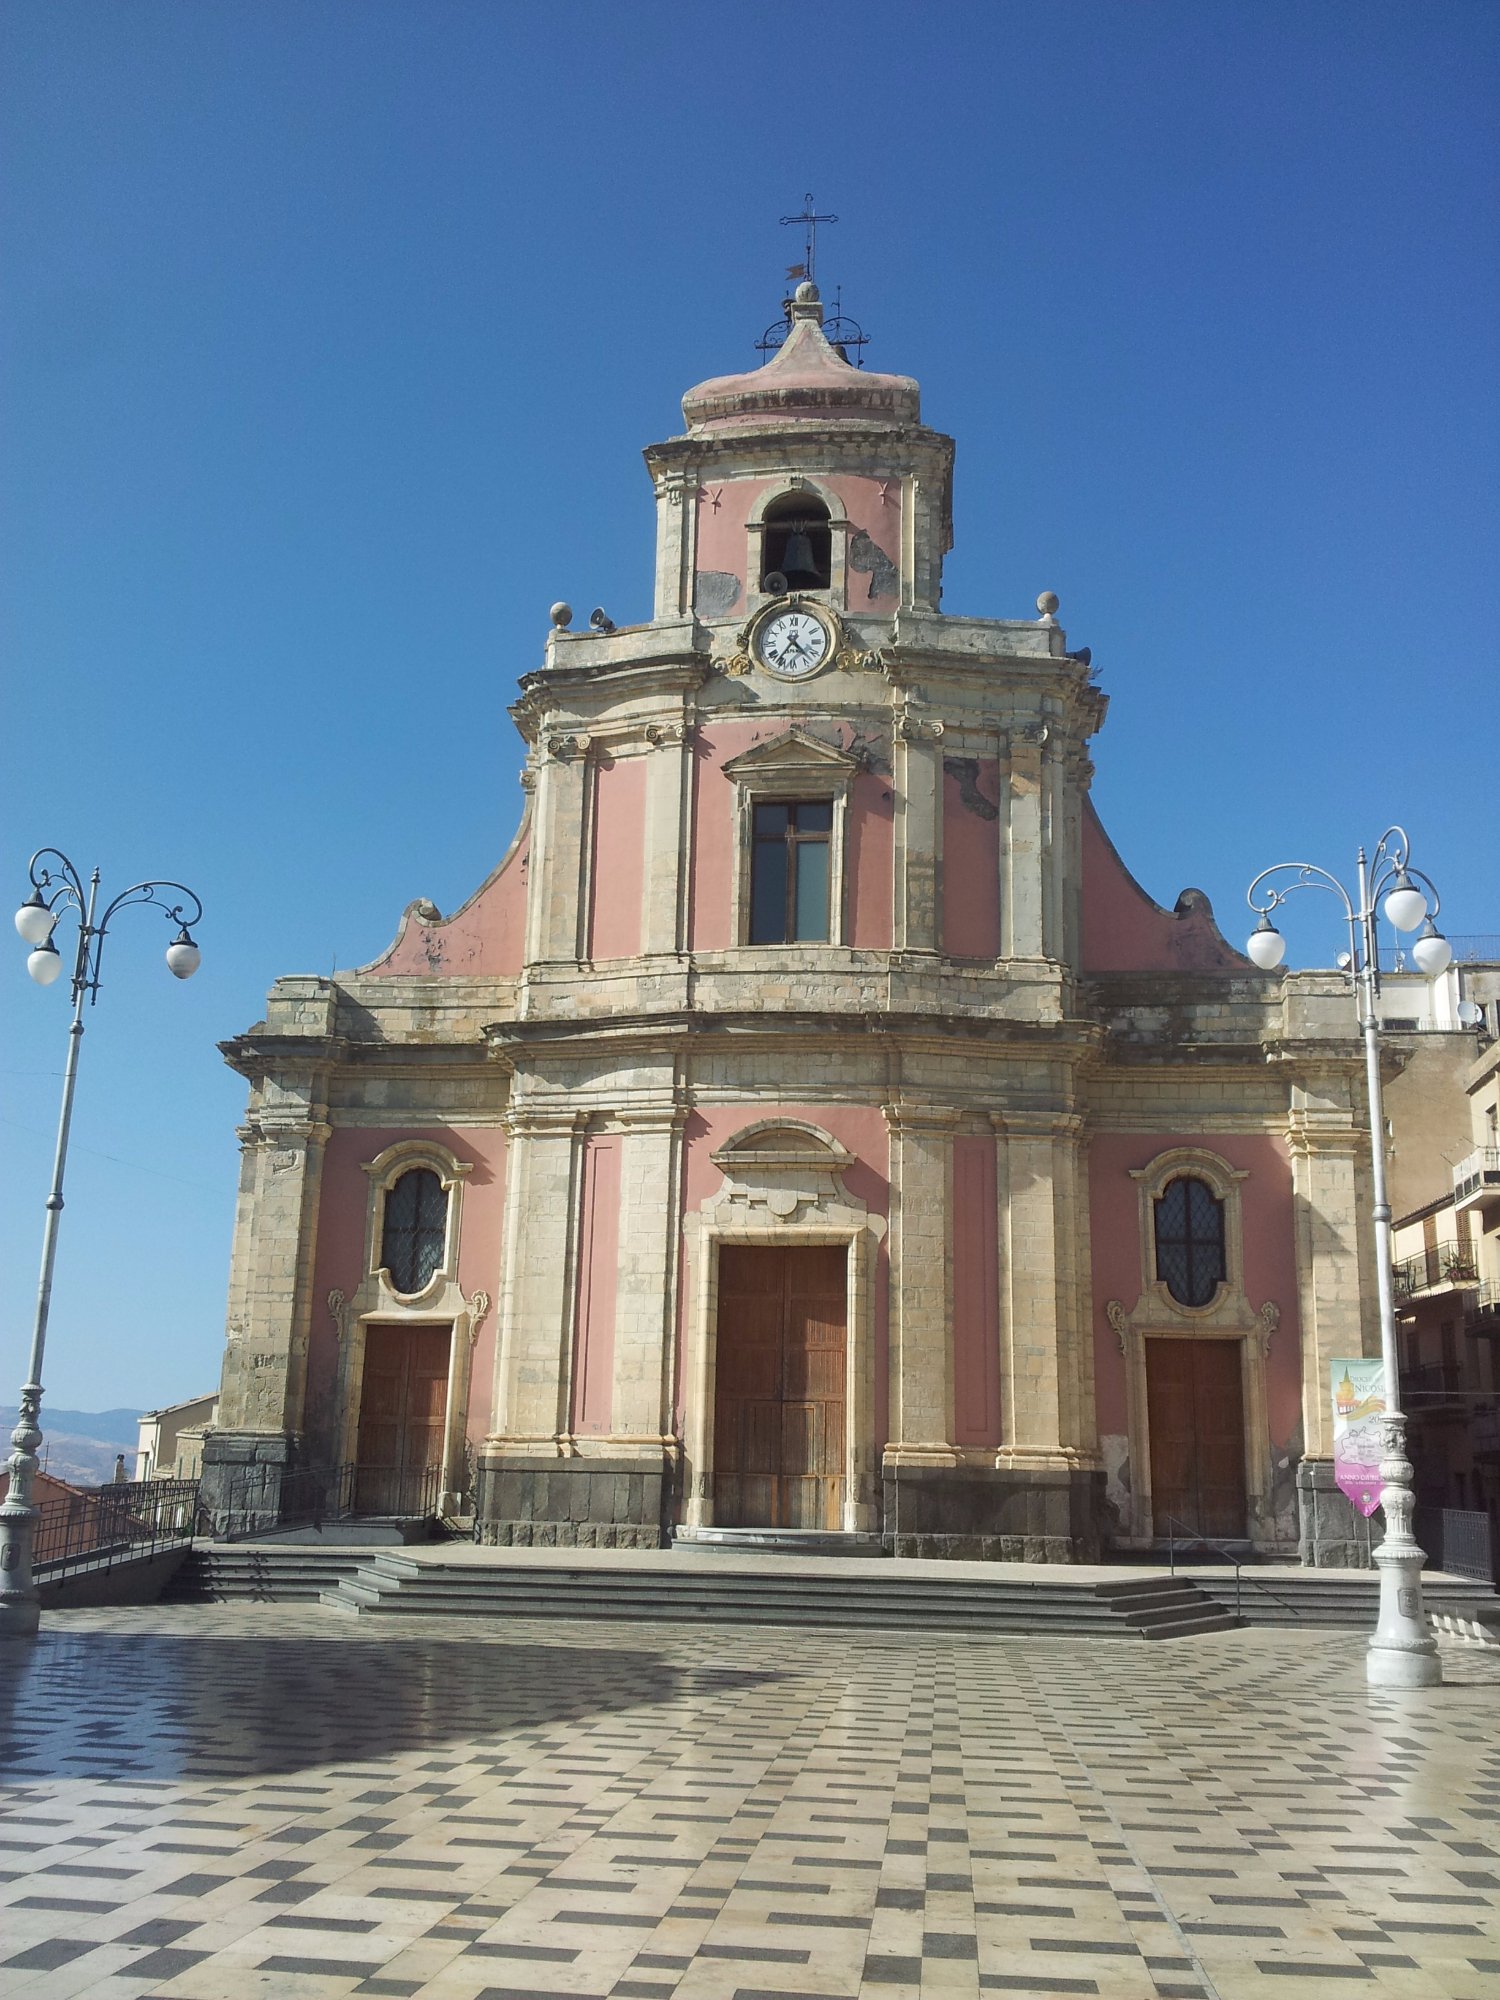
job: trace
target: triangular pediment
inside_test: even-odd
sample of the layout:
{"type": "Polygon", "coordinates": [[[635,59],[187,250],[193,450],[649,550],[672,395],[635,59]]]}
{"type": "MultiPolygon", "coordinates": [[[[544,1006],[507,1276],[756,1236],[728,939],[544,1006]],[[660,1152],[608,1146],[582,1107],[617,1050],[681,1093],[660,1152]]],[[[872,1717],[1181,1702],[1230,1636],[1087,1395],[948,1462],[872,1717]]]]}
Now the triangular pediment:
{"type": "Polygon", "coordinates": [[[802,729],[794,727],[774,738],[757,745],[728,761],[722,768],[733,780],[782,774],[846,779],[861,769],[861,760],[857,755],[826,743],[802,729]]]}

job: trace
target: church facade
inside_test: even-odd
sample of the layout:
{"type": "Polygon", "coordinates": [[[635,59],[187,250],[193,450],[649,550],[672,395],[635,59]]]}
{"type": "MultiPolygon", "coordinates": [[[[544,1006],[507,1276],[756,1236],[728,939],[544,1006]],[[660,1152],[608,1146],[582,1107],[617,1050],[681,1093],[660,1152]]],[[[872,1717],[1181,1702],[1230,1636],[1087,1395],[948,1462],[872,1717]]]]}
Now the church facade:
{"type": "Polygon", "coordinates": [[[278,980],[263,1020],[224,1049],[249,1084],[219,1417],[205,1442],[205,1491],[227,1521],[252,1487],[267,1508],[288,1479],[333,1475],[359,1512],[406,1512],[417,1486],[488,1544],[657,1546],[681,1536],[1028,1560],[1087,1560],[1189,1531],[1320,1561],[1350,1560],[1357,1534],[1331,1478],[1328,1359],[1378,1349],[1360,1060],[1346,988],[1335,975],[1261,973],[1225,942],[1201,893],[1160,908],[1129,876],[1090,805],[1091,747],[1108,703],[1044,594],[1035,617],[980,620],[941,611],[943,560],[952,542],[953,440],[923,425],[915,382],[852,367],[825,336],[815,287],[801,286],[775,359],[689,392],[683,433],[646,451],[658,518],[653,617],[639,626],[576,631],[564,605],[511,713],[527,748],[519,831],[495,871],[453,915],[413,903],[388,951],[357,973],[278,980]]]}

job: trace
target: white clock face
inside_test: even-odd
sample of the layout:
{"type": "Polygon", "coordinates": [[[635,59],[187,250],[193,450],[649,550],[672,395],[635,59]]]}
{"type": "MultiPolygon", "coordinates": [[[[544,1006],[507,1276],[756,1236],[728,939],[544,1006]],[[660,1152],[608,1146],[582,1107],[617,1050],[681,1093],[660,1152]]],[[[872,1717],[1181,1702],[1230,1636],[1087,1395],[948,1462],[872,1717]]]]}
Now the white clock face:
{"type": "Polygon", "coordinates": [[[805,677],[817,671],[822,664],[829,648],[829,633],[819,618],[805,611],[789,609],[770,618],[760,630],[758,649],[766,666],[781,677],[794,679],[805,677]]]}

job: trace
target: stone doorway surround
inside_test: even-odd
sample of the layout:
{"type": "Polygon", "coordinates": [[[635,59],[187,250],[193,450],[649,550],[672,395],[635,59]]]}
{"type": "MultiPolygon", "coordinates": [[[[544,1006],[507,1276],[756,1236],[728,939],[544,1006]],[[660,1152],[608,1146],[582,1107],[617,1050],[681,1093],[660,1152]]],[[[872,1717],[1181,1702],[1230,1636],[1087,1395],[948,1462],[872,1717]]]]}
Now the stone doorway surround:
{"type": "Polygon", "coordinates": [[[878,1528],[874,1377],[874,1263],[887,1224],[844,1188],[841,1177],[855,1157],[821,1128],[803,1120],[770,1118],[745,1127],[710,1156],[724,1176],[724,1186],[683,1222],[692,1279],[684,1341],[684,1527],[697,1530],[714,1526],[713,1476],[719,1252],[724,1243],[766,1247],[838,1245],[847,1256],[844,1491],[842,1532],[868,1535],[878,1528]]]}
{"type": "Polygon", "coordinates": [[[399,1141],[364,1165],[370,1180],[363,1275],[353,1296],[331,1291],[326,1302],[338,1339],[338,1361],[332,1434],[336,1464],[352,1465],[357,1457],[366,1342],[370,1325],[451,1326],[439,1506],[443,1513],[459,1513],[467,1490],[466,1435],[473,1348],[491,1300],[482,1290],[466,1298],[459,1285],[458,1266],[464,1180],[473,1166],[430,1140],[399,1141]],[[400,1175],[416,1166],[436,1172],[449,1199],[442,1261],[422,1291],[408,1296],[394,1291],[388,1271],[379,1263],[386,1197],[400,1175]]]}
{"type": "Polygon", "coordinates": [[[1138,1183],[1142,1288],[1135,1306],[1128,1310],[1118,1298],[1107,1301],[1105,1311],[1125,1358],[1129,1491],[1109,1495],[1126,1519],[1126,1532],[1113,1538],[1115,1547],[1145,1550],[1166,1536],[1156,1521],[1152,1485],[1147,1360],[1147,1340],[1222,1340],[1239,1346],[1244,1424],[1245,1484],[1248,1538],[1257,1547],[1280,1547],[1272,1503],[1272,1455],[1265,1364],[1282,1315],[1278,1303],[1269,1299],[1254,1309],[1243,1287],[1242,1229],[1238,1187],[1249,1175],[1205,1148],[1181,1147],[1165,1151],[1132,1175],[1138,1183]],[[1226,1276],[1207,1305],[1189,1308],[1173,1298],[1155,1270],[1155,1204],[1171,1179],[1188,1174],[1205,1181],[1224,1205],[1226,1276]]]}

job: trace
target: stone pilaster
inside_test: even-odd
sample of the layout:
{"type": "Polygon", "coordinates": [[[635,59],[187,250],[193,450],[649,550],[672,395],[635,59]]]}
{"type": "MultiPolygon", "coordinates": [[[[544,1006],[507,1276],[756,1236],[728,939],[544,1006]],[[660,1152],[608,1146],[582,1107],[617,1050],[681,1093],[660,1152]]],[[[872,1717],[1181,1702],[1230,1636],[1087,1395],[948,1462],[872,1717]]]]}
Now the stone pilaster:
{"type": "Polygon", "coordinates": [[[691,732],[681,721],[649,723],[646,734],[655,747],[647,763],[644,840],[644,876],[641,950],[648,955],[677,953],[684,949],[691,795],[691,732]]]}
{"type": "Polygon", "coordinates": [[[1331,1360],[1380,1352],[1370,1234],[1366,1135],[1355,1127],[1346,1075],[1304,1077],[1293,1086],[1289,1139],[1292,1161],[1301,1342],[1304,1455],[1298,1469],[1300,1555],[1306,1564],[1344,1566],[1368,1561],[1369,1536],[1332,1479],[1331,1360]]]}
{"type": "Polygon", "coordinates": [[[891,1267],[889,1441],[886,1465],[953,1466],[959,1457],[951,1441],[953,1387],[951,1277],[948,1236],[952,1192],[954,1112],[903,1105],[885,1107],[891,1135],[890,1263],[891,1267]]]}
{"type": "Polygon", "coordinates": [[[1012,731],[1001,774],[1001,954],[1007,958],[1037,958],[1046,956],[1042,877],[1044,838],[1044,764],[1041,725],[1012,731]]]}
{"type": "Polygon", "coordinates": [[[227,1333],[217,1424],[204,1440],[204,1504],[221,1529],[242,1528],[247,1511],[261,1521],[275,1520],[280,1505],[280,1470],[296,1460],[302,1432],[322,1164],[329,1132],[320,1079],[314,1074],[268,1076],[256,1084],[248,1122],[240,1133],[242,1153],[230,1281],[227,1333]]]}
{"type": "Polygon", "coordinates": [[[584,837],[589,769],[587,737],[580,733],[552,729],[541,737],[541,760],[536,770],[533,841],[526,924],[526,964],[579,960],[581,950],[581,894],[585,849],[584,837]]]}
{"type": "Polygon", "coordinates": [[[637,1440],[658,1462],[672,1427],[673,1379],[677,1310],[679,1214],[672,1193],[680,1185],[682,1133],[686,1112],[667,1107],[634,1109],[624,1114],[612,1428],[619,1441],[637,1440]]]}
{"type": "Polygon", "coordinates": [[[658,620],[677,619],[692,612],[696,560],[698,475],[695,467],[659,473],[656,480],[657,534],[654,618],[658,620]]]}
{"type": "Polygon", "coordinates": [[[942,786],[941,723],[916,713],[909,703],[897,715],[894,733],[894,947],[899,952],[935,952],[940,949],[940,881],[943,790],[942,786]]]}

